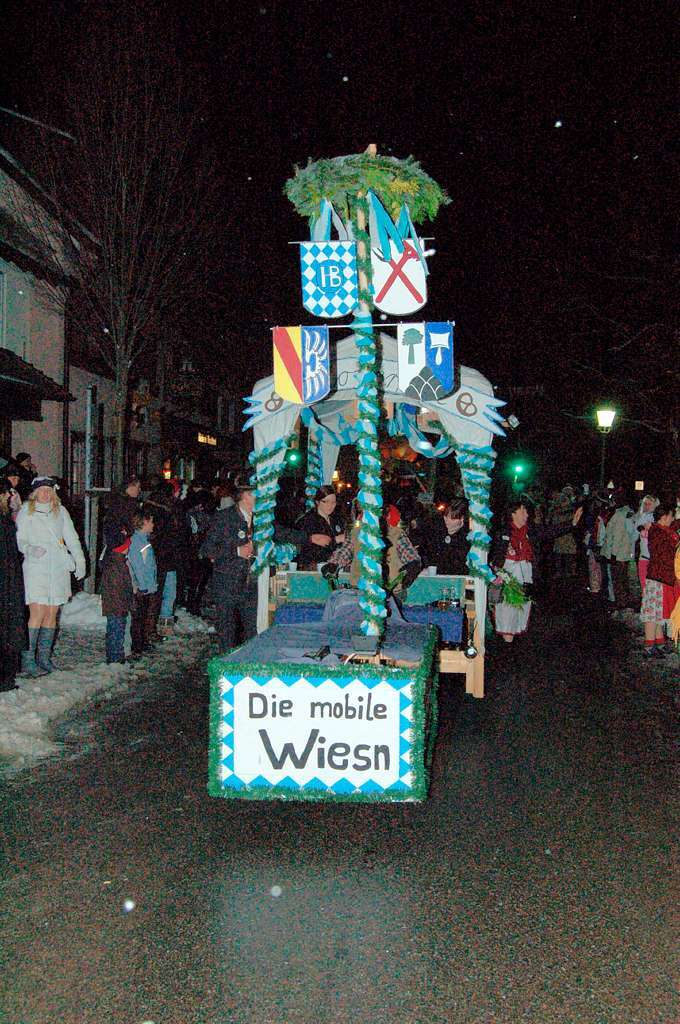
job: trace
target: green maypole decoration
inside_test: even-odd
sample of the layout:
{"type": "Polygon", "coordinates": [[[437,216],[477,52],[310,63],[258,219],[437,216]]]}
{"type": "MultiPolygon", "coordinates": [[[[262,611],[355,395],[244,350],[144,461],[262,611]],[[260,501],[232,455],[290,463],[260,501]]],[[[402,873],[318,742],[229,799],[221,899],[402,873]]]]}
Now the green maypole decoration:
{"type": "Polygon", "coordinates": [[[286,451],[295,434],[294,432],[287,437],[281,438],[257,452],[252,452],[249,457],[249,461],[254,470],[250,480],[255,490],[255,501],[253,515],[253,541],[256,546],[256,557],[250,571],[255,575],[260,575],[265,568],[276,563],[276,546],[274,542],[274,518],[277,494],[286,451]]]}
{"type": "Polygon", "coordinates": [[[356,197],[370,190],[376,193],[392,218],[396,219],[403,204],[407,202],[413,223],[420,223],[427,219],[434,219],[440,206],[449,203],[450,199],[436,181],[424,172],[417,161],[410,156],[404,159],[374,155],[371,146],[368,152],[310,162],[303,168],[296,167],[295,176],[286,182],[285,193],[300,215],[312,220],[318,217],[322,199],[329,200],[347,223],[353,214],[356,197]]]}
{"type": "Polygon", "coordinates": [[[495,579],[496,573],[487,563],[487,555],[491,542],[489,531],[492,517],[492,511],[489,504],[492,472],[497,454],[491,446],[477,447],[460,443],[450,438],[456,449],[456,457],[460,470],[465,495],[469,503],[470,517],[475,528],[467,535],[471,545],[467,558],[467,563],[471,574],[479,577],[490,583],[495,579]]]}
{"type": "Polygon", "coordinates": [[[359,352],[358,417],[356,431],[359,462],[359,489],[357,497],[362,514],[358,558],[360,567],[359,602],[363,613],[362,632],[379,639],[383,634],[386,615],[386,593],[383,583],[382,557],[384,546],[381,521],[383,502],[378,430],[382,407],[375,332],[371,316],[372,302],[372,281],[367,192],[375,193],[392,218],[396,219],[406,202],[413,224],[433,218],[441,205],[450,201],[439,185],[427,175],[413,158],[401,159],[377,155],[373,145],[364,153],[310,162],[285,184],[285,192],[299,214],[313,222],[319,217],[322,201],[329,200],[347,225],[351,222],[357,247],[359,302],[351,325],[359,352]]]}
{"type": "Polygon", "coordinates": [[[358,587],[360,592],[359,603],[363,613],[362,632],[370,636],[383,637],[387,596],[383,583],[382,556],[385,545],[382,534],[381,518],[383,506],[381,467],[378,432],[381,410],[375,336],[370,310],[372,272],[370,262],[370,241],[367,230],[368,208],[365,191],[359,191],[351,212],[357,248],[359,283],[359,302],[352,324],[359,352],[358,359],[360,378],[357,389],[358,409],[357,429],[358,471],[359,490],[357,497],[362,514],[359,535],[358,559],[360,568],[358,587]]]}
{"type": "Polygon", "coordinates": [[[324,484],[323,475],[322,446],[321,437],[314,434],[311,430],[308,435],[307,456],[307,469],[305,483],[305,506],[308,510],[314,508],[314,496],[319,487],[324,484]]]}

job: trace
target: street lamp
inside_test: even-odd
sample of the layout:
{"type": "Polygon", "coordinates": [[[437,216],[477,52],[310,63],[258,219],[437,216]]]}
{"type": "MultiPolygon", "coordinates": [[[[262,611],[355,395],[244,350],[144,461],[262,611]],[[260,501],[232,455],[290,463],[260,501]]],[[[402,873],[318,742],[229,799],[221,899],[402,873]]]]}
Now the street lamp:
{"type": "Polygon", "coordinates": [[[605,474],[606,446],[607,436],[611,431],[617,414],[615,409],[608,407],[603,407],[596,410],[597,426],[598,431],[602,436],[601,457],[599,483],[600,488],[604,488],[605,474]]]}

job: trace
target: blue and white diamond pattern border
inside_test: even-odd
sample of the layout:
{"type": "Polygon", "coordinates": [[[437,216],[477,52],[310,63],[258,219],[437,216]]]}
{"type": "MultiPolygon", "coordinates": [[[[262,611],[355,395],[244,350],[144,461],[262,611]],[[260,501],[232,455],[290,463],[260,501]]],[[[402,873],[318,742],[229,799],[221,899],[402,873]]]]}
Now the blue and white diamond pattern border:
{"type": "MultiPolygon", "coordinates": [[[[220,775],[222,786],[237,790],[246,788],[265,787],[271,789],[288,789],[302,792],[311,790],[346,795],[352,793],[375,794],[390,792],[408,793],[413,786],[412,752],[414,735],[413,722],[412,679],[405,680],[399,689],[399,778],[391,787],[384,787],[372,780],[357,788],[349,779],[342,778],[331,787],[315,777],[303,785],[288,777],[274,783],[260,775],[248,781],[238,777],[234,770],[234,688],[237,683],[243,682],[264,686],[271,680],[290,687],[302,681],[318,687],[328,680],[324,677],[287,676],[277,677],[225,676],[220,681],[221,711],[220,733],[221,737],[220,775]]],[[[348,676],[333,678],[333,682],[341,689],[359,680],[366,688],[371,689],[383,681],[377,678],[363,679],[348,676]]]]}

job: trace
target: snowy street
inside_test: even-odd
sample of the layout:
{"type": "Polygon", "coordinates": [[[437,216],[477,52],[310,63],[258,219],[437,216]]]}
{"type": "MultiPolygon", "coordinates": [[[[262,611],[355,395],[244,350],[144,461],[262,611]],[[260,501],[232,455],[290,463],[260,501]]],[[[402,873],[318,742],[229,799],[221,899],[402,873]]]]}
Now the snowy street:
{"type": "Polygon", "coordinates": [[[159,669],[132,689],[68,714],[68,756],[47,759],[0,787],[5,859],[1,892],[0,946],[12,968],[4,977],[4,1024],[452,1024],[674,1024],[680,1013],[676,984],[678,940],[672,845],[677,829],[677,658],[643,664],[640,642],[622,622],[605,622],[559,603],[542,611],[525,643],[489,651],[488,695],[482,702],[463,697],[458,679],[442,678],[440,724],[430,796],[426,803],[397,805],[293,804],[212,799],[207,792],[207,680],[203,663],[188,665],[207,640],[193,635],[164,644],[159,669]]]}
{"type": "Polygon", "coordinates": [[[101,614],[100,596],[80,593],[64,606],[55,656],[60,671],[35,679],[21,676],[17,678],[18,689],[0,694],[0,765],[10,772],[30,766],[42,758],[61,753],[61,745],[52,738],[53,724],[70,711],[85,704],[96,696],[100,699],[135,690],[142,679],[152,676],[160,677],[190,668],[207,649],[210,626],[179,608],[175,628],[176,636],[168,639],[139,661],[125,665],[106,665],[104,651],[105,618],[101,614]]]}

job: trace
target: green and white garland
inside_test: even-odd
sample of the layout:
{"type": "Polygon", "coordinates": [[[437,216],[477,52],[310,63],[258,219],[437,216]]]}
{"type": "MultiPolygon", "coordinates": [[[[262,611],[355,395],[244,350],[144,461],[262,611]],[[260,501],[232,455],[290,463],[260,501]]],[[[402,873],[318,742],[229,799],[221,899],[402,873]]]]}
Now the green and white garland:
{"type": "Polygon", "coordinates": [[[497,454],[491,446],[476,447],[451,440],[456,448],[456,457],[461,473],[464,491],[469,503],[470,516],[477,528],[469,533],[467,538],[471,545],[467,558],[467,564],[471,574],[480,577],[490,584],[497,576],[487,563],[487,553],[491,543],[489,531],[492,517],[492,511],[489,505],[492,472],[497,454]]]}
{"type": "Polygon", "coordinates": [[[322,440],[320,434],[310,430],[308,436],[307,461],[307,469],[305,483],[305,505],[308,510],[314,508],[314,496],[316,492],[324,483],[323,475],[322,440]]]}
{"type": "Polygon", "coordinates": [[[380,456],[378,444],[378,429],[380,413],[376,367],[376,346],[370,314],[357,311],[352,326],[357,340],[360,377],[357,393],[358,398],[357,441],[359,468],[358,474],[359,488],[357,498],[362,512],[358,556],[361,571],[358,586],[360,592],[359,603],[364,615],[361,629],[367,635],[382,636],[386,614],[386,593],[383,585],[382,552],[385,546],[380,523],[383,506],[380,456]]]}
{"type": "Polygon", "coordinates": [[[285,565],[296,560],[297,550],[296,546],[293,544],[276,543],[274,546],[274,559],[276,566],[285,565]]]}
{"type": "Polygon", "coordinates": [[[277,492],[286,452],[295,433],[277,440],[259,451],[250,452],[249,462],[255,468],[250,480],[255,489],[255,499],[253,515],[253,540],[256,550],[256,556],[251,570],[254,575],[260,575],[265,568],[277,561],[274,540],[274,523],[277,492]]]}

